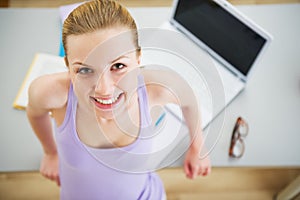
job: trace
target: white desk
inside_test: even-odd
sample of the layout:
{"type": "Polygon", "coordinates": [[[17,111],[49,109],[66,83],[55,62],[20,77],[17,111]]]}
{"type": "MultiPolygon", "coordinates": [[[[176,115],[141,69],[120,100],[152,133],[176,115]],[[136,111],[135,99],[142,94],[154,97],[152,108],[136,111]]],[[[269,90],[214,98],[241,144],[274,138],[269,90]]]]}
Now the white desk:
{"type": "MultiPolygon", "coordinates": [[[[257,167],[276,166],[300,166],[300,70],[300,19],[300,4],[281,5],[237,6],[240,10],[268,31],[274,36],[274,40],[264,57],[263,61],[258,64],[249,81],[247,88],[225,109],[225,120],[220,139],[211,154],[212,166],[253,166],[257,167]],[[234,160],[228,158],[228,150],[233,126],[238,115],[244,117],[250,125],[250,132],[245,140],[246,150],[242,158],[234,160]]],[[[1,101],[0,108],[0,121],[1,125],[0,138],[0,171],[38,170],[42,153],[41,146],[31,130],[24,111],[19,111],[12,108],[12,103],[35,53],[44,52],[58,54],[59,44],[60,23],[57,9],[0,9],[0,57],[1,61],[0,86],[1,101]]],[[[169,17],[170,8],[134,8],[130,10],[137,21],[140,27],[156,27],[169,17]]],[[[180,165],[180,161],[175,165],[180,165]]]]}

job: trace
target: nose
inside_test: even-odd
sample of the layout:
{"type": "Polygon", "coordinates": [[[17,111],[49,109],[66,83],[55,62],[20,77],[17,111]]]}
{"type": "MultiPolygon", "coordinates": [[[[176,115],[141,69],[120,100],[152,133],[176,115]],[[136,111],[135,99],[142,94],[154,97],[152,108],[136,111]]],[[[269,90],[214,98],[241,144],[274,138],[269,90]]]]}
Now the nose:
{"type": "Polygon", "coordinates": [[[109,96],[113,94],[114,88],[115,86],[113,78],[110,76],[109,72],[103,72],[99,77],[97,81],[97,83],[95,89],[95,93],[102,96],[109,96]]]}

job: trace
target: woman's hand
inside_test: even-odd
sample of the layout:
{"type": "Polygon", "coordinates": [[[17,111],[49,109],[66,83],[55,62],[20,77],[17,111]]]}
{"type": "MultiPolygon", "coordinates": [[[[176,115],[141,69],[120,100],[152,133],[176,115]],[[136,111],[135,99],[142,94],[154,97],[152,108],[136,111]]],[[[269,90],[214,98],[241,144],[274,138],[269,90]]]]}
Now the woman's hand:
{"type": "Polygon", "coordinates": [[[200,155],[199,150],[196,149],[191,146],[187,151],[184,163],[184,169],[185,173],[188,178],[193,179],[197,177],[198,176],[205,176],[209,175],[211,171],[211,167],[210,160],[208,156],[205,157],[200,159],[200,155]]]}
{"type": "Polygon", "coordinates": [[[56,182],[59,187],[60,185],[59,169],[59,165],[58,156],[57,154],[44,154],[44,156],[41,163],[40,169],[40,173],[45,177],[51,180],[56,182]]]}

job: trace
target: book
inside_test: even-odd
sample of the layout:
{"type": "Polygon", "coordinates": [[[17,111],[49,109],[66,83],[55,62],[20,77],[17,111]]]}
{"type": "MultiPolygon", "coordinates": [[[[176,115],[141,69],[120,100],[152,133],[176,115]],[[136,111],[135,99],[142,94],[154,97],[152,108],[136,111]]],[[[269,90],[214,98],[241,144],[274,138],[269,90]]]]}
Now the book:
{"type": "Polygon", "coordinates": [[[45,53],[36,53],[30,66],[19,90],[13,103],[14,108],[23,110],[26,109],[28,102],[28,90],[30,85],[32,81],[38,77],[43,75],[61,72],[65,72],[69,70],[68,69],[65,64],[64,59],[64,58],[59,56],[45,53]]]}

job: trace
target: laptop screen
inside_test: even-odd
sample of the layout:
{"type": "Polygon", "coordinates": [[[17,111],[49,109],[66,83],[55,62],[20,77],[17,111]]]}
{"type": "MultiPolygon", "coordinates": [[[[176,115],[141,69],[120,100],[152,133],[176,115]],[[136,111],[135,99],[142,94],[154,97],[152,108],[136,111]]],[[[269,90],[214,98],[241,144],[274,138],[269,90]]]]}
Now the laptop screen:
{"type": "Polygon", "coordinates": [[[177,22],[191,33],[198,39],[241,73],[246,76],[255,60],[266,42],[266,39],[245,24],[216,3],[210,0],[179,0],[173,17],[177,22]]]}

